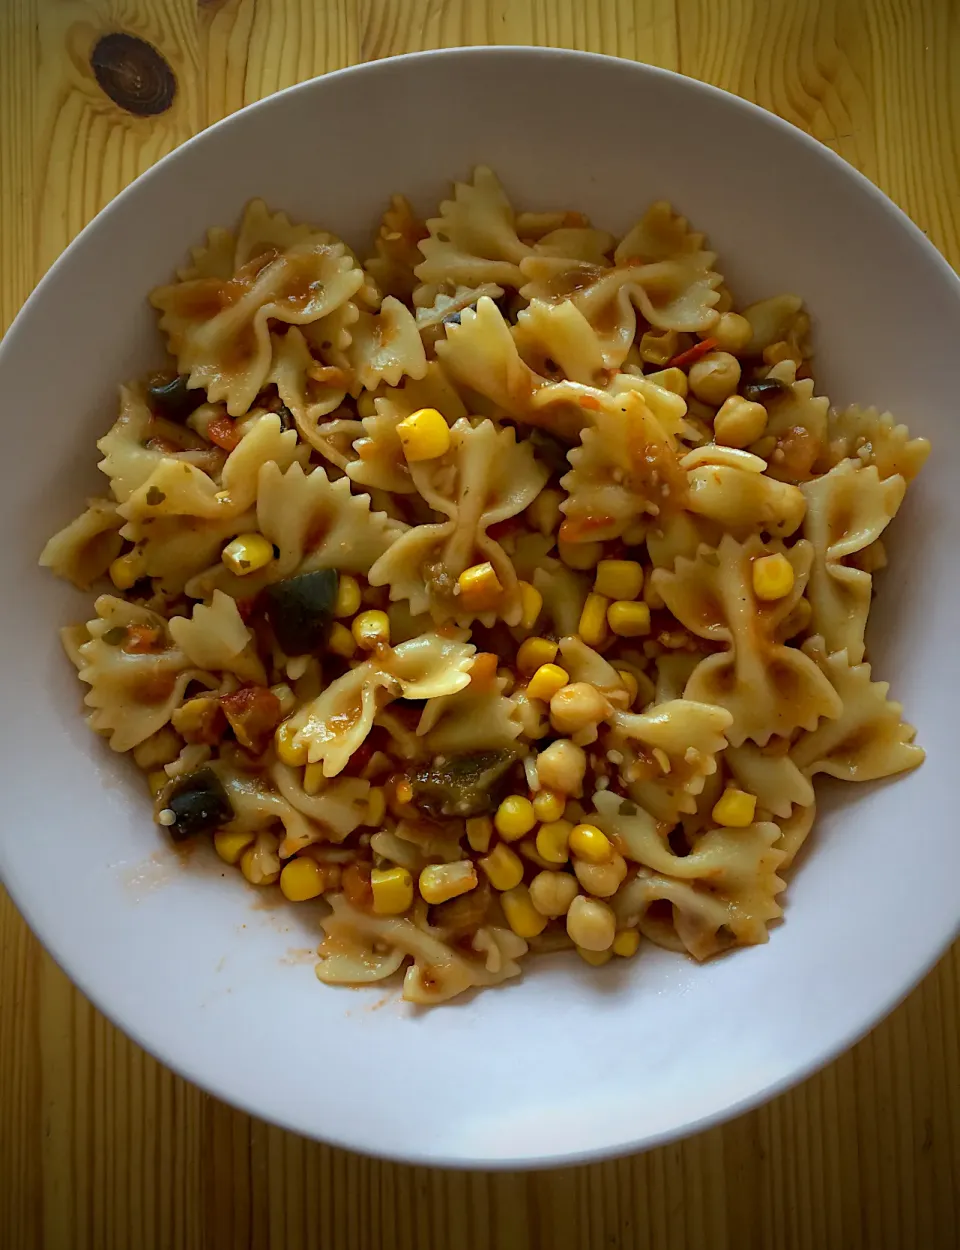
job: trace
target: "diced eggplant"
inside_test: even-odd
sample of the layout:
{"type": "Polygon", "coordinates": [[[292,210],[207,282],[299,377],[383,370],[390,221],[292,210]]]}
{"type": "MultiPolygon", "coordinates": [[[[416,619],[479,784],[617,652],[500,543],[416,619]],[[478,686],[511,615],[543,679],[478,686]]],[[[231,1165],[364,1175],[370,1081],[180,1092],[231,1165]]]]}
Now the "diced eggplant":
{"type": "Polygon", "coordinates": [[[429,913],[429,924],[444,929],[448,937],[459,937],[472,934],[485,923],[492,901],[492,892],[487,881],[481,880],[477,887],[464,894],[432,907],[429,913]]]}
{"type": "Polygon", "coordinates": [[[338,589],[338,576],[335,570],[324,569],[298,575],[273,583],[264,589],[262,597],[265,613],[281,648],[289,656],[298,656],[316,651],[322,644],[332,617],[338,589]]]}
{"type": "Polygon", "coordinates": [[[207,766],[173,780],[162,792],[159,801],[161,812],[160,820],[175,841],[182,841],[196,834],[217,829],[233,820],[235,814],[229,799],[217,775],[207,766]],[[163,817],[165,810],[173,813],[173,821],[167,824],[163,817]]]}
{"type": "Polygon", "coordinates": [[[789,389],[786,384],[777,378],[768,377],[744,384],[741,390],[742,396],[749,401],[765,403],[778,398],[785,394],[789,389]]]}
{"type": "Polygon", "coordinates": [[[158,414],[174,422],[182,422],[207,399],[203,389],[189,389],[187,376],[180,374],[170,378],[166,375],[159,375],[150,381],[147,388],[147,398],[150,405],[158,414]]]}
{"type": "Polygon", "coordinates": [[[281,431],[285,432],[296,428],[296,424],[295,419],[289,408],[285,404],[281,404],[276,411],[276,415],[280,418],[281,426],[281,431]]]}
{"type": "Polygon", "coordinates": [[[413,802],[433,818],[465,818],[487,814],[495,810],[509,788],[509,772],[516,758],[515,751],[498,750],[444,757],[443,762],[421,766],[409,778],[413,791],[413,802]]]}

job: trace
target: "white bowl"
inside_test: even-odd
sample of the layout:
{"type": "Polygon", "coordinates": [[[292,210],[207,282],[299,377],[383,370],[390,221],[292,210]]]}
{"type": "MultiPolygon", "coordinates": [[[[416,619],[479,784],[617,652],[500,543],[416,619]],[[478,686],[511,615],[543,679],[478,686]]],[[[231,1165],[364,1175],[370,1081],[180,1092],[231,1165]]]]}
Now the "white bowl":
{"type": "Polygon", "coordinates": [[[75,241],[31,297],[0,349],[5,474],[0,509],[3,598],[2,761],[4,804],[0,872],[29,923],[70,976],[115,1022],[164,1062],[224,1099],[289,1128],[351,1148],[423,1163],[504,1167],[569,1161],[649,1146],[743,1110],[811,1072],[875,1023],[922,975],[957,931],[960,845],[956,829],[957,656],[960,434],[955,415],[960,283],[918,230],[876,189],[831,152],[775,117],[710,87],[645,66],[572,52],[492,48],[420,54],[345,70],[288,90],[227,119],[168,156],[115,200],[75,241]],[[817,323],[817,382],[834,400],[887,406],[934,442],[934,454],[892,530],[892,567],[882,578],[869,636],[876,673],[891,682],[929,755],[921,770],[885,786],[847,787],[838,802],[824,802],[811,849],[791,876],[784,920],[767,943],[701,966],[654,948],[597,972],[569,955],[533,961],[521,981],[427,1013],[384,999],[383,989],[353,992],[320,985],[306,956],[318,935],[297,908],[262,910],[256,893],[200,855],[185,865],[162,847],[138,776],[82,723],[80,686],[57,641],[56,626],[87,616],[88,601],[35,566],[42,544],[97,486],[94,441],[113,421],[117,385],[158,361],[161,344],[146,297],[213,223],[231,223],[251,196],[328,227],[363,249],[389,193],[402,189],[426,209],[477,161],[493,165],[518,206],[581,209],[612,230],[626,227],[653,198],[668,198],[708,235],[740,300],[794,289],[805,297],[817,323]]]}

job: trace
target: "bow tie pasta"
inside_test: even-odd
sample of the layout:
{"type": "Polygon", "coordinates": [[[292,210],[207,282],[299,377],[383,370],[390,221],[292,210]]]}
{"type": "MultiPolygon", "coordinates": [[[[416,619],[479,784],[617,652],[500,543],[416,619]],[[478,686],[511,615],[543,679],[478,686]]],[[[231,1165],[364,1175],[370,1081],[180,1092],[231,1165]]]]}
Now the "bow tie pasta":
{"type": "Polygon", "coordinates": [[[328,985],[372,983],[402,973],[402,997],[425,1006],[518,977],[527,954],[572,948],[591,966],[634,955],[644,940],[702,960],[738,945],[762,943],[782,913],[786,874],[815,824],[817,777],[864,783],[918,767],[924,753],[869,661],[869,609],[883,582],[886,532],[931,448],[877,408],[832,409],[812,379],[809,318],[798,295],[780,294],[736,310],[713,250],[666,202],[654,203],[621,238],[568,209],[517,210],[493,171],[481,166],[426,220],[399,194],[387,206],[363,265],[346,241],[252,200],[235,230],[213,227],[172,281],[151,293],[172,367],[121,386],[118,417],[97,443],[107,488],[45,546],[40,562],[84,591],[105,582],[86,623],[64,627],[60,637],[84,687],[90,727],[143,771],[164,837],[203,840],[254,889],[274,888],[317,923],[317,977],[328,985]]]}

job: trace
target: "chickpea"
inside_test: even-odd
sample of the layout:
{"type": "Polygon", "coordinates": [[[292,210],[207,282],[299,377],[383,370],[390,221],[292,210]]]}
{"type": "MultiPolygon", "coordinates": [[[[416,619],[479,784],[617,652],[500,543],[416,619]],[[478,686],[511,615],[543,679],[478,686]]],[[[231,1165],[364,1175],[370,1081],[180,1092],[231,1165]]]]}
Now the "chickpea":
{"type": "Polygon", "coordinates": [[[563,687],[550,699],[550,713],[552,726],[558,733],[573,734],[588,727],[597,725],[610,711],[609,702],[588,682],[576,682],[563,687]]]}
{"type": "Polygon", "coordinates": [[[576,879],[567,872],[541,871],[530,883],[529,890],[531,901],[540,914],[549,918],[555,918],[566,914],[579,891],[576,879]]]}
{"type": "Polygon", "coordinates": [[[615,852],[611,860],[601,864],[593,864],[583,860],[574,860],[574,869],[578,881],[588,893],[599,898],[607,898],[615,894],[627,874],[627,863],[620,854],[615,852]]]}
{"type": "Polygon", "coordinates": [[[616,920],[613,910],[606,904],[596,899],[578,895],[572,902],[567,913],[566,927],[569,937],[577,946],[590,951],[599,952],[607,950],[612,946],[616,932],[616,920]]]}
{"type": "Polygon", "coordinates": [[[734,312],[724,311],[715,326],[708,335],[716,340],[718,350],[735,354],[742,353],[750,342],[753,334],[753,329],[748,319],[734,312]]]}
{"type": "Polygon", "coordinates": [[[557,739],[536,757],[537,775],[541,786],[562,794],[580,794],[587,762],[584,750],[567,739],[557,739]]]}
{"type": "Polygon", "coordinates": [[[749,401],[738,395],[733,395],[723,402],[714,420],[714,434],[716,443],[734,448],[744,448],[755,442],[763,435],[767,421],[767,412],[763,405],[757,402],[749,401]]]}
{"type": "Polygon", "coordinates": [[[706,354],[691,366],[688,375],[690,388],[696,398],[705,403],[718,407],[730,396],[736,392],[740,380],[741,370],[736,357],[725,351],[714,351],[706,354]]]}

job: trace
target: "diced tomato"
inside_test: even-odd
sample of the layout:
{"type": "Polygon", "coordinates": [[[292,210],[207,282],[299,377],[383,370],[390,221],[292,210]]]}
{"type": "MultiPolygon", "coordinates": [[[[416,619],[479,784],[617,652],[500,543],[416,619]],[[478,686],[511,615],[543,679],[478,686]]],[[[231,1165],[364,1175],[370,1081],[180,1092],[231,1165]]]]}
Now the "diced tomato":
{"type": "Polygon", "coordinates": [[[362,910],[372,910],[371,865],[364,863],[354,863],[346,866],[341,872],[341,884],[344,894],[349,902],[355,907],[362,910]]]}
{"type": "Polygon", "coordinates": [[[487,534],[496,541],[499,542],[515,533],[521,528],[521,524],[518,518],[511,517],[494,523],[488,527],[487,534]]]}
{"type": "Polygon", "coordinates": [[[164,643],[162,631],[158,628],[142,625],[132,625],[127,627],[127,635],[122,645],[122,649],[129,654],[151,654],[164,650],[164,643]]]}
{"type": "Polygon", "coordinates": [[[595,537],[601,532],[609,528],[613,523],[613,519],[608,516],[589,516],[582,517],[564,519],[558,531],[558,537],[565,542],[576,542],[585,540],[591,535],[595,537]]]}
{"type": "Polygon", "coordinates": [[[367,765],[373,753],[374,747],[368,740],[363,743],[350,757],[345,767],[344,772],[353,775],[359,775],[367,765]]]}
{"type": "Polygon", "coordinates": [[[270,689],[258,686],[249,686],[220,697],[220,704],[240,744],[250,750],[258,753],[264,748],[266,740],[282,719],[280,700],[270,689]]]}
{"type": "Polygon", "coordinates": [[[236,423],[229,417],[222,415],[212,420],[207,427],[207,436],[211,442],[229,452],[233,451],[241,441],[241,437],[236,427],[236,423]]]}
{"type": "Polygon", "coordinates": [[[495,680],[498,666],[498,657],[490,652],[480,652],[475,655],[470,672],[471,685],[477,690],[488,689],[495,680]]]}
{"type": "Polygon", "coordinates": [[[351,379],[347,371],[339,367],[319,364],[310,365],[308,369],[308,375],[312,380],[335,389],[345,389],[350,385],[351,379]]]}
{"type": "Polygon", "coordinates": [[[669,359],[666,368],[675,367],[683,368],[694,363],[703,356],[714,350],[717,346],[717,340],[713,338],[707,338],[669,359]]]}
{"type": "Polygon", "coordinates": [[[246,623],[253,613],[256,603],[256,597],[248,597],[235,600],[237,609],[242,621],[246,623]]]}

